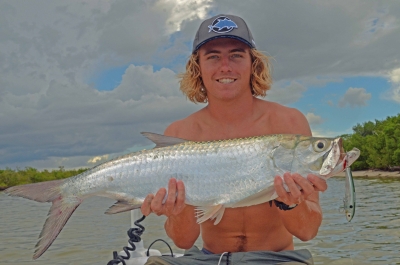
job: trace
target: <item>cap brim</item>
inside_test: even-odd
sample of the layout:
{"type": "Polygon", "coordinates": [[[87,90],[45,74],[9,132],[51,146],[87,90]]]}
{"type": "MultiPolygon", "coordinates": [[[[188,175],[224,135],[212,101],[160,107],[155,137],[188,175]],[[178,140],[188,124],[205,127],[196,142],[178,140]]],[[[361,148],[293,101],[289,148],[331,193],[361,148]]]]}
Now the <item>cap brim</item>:
{"type": "Polygon", "coordinates": [[[251,48],[255,48],[255,46],[246,40],[240,37],[232,35],[217,35],[219,36],[215,36],[203,41],[204,42],[199,43],[193,51],[193,53],[197,51],[200,47],[206,43],[215,39],[222,38],[227,38],[236,39],[240,41],[241,41],[246,44],[251,48]]]}

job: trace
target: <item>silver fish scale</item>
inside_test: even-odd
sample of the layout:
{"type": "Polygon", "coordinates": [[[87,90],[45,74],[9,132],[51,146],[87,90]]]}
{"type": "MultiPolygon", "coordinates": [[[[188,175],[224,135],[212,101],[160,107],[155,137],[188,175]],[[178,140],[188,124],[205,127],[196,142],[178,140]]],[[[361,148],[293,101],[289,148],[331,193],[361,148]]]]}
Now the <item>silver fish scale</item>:
{"type": "Polygon", "coordinates": [[[274,177],[278,171],[268,157],[273,148],[279,145],[279,137],[268,136],[208,142],[187,142],[167,147],[141,151],[112,160],[67,180],[63,187],[64,193],[71,193],[79,197],[83,197],[95,195],[131,201],[142,202],[147,194],[154,193],[161,187],[167,187],[168,180],[173,177],[184,182],[186,190],[186,203],[198,206],[222,204],[229,206],[271,185],[274,177]]]}
{"type": "Polygon", "coordinates": [[[255,143],[253,138],[253,141],[226,141],[202,143],[187,143],[188,149],[177,152],[182,159],[179,159],[180,163],[173,164],[168,173],[177,178],[184,181],[187,192],[187,203],[195,205],[202,205],[229,204],[240,200],[254,193],[254,189],[261,187],[265,187],[267,179],[266,172],[259,169],[263,163],[261,154],[256,152],[254,146],[261,144],[263,147],[259,149],[265,149],[265,142],[259,141],[255,143]]]}

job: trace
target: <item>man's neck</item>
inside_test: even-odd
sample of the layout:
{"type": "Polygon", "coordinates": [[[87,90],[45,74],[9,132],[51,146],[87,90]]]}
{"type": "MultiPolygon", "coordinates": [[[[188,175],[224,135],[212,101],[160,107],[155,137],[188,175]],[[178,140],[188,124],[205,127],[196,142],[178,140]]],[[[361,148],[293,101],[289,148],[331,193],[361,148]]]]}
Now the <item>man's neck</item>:
{"type": "Polygon", "coordinates": [[[222,125],[233,125],[240,124],[247,121],[253,117],[254,117],[255,106],[257,99],[252,96],[248,97],[230,101],[211,101],[206,108],[212,120],[222,125]]]}

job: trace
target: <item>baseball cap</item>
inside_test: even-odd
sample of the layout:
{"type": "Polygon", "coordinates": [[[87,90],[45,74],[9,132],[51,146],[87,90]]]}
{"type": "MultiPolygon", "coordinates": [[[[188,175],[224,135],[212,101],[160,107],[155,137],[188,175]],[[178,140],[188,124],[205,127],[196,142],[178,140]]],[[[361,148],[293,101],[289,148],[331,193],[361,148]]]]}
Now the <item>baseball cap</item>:
{"type": "Polygon", "coordinates": [[[233,38],[239,40],[243,42],[252,48],[256,48],[254,40],[252,34],[245,21],[241,18],[237,16],[233,15],[227,15],[221,14],[206,20],[202,22],[195,36],[193,44],[193,53],[198,50],[201,46],[207,42],[217,38],[233,38]]]}

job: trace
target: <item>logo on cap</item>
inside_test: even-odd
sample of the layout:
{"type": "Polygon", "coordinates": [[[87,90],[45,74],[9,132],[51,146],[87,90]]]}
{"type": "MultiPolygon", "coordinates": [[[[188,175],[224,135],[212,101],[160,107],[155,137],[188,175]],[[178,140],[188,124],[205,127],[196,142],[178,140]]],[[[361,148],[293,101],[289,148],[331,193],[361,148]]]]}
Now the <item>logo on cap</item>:
{"type": "Polygon", "coordinates": [[[231,31],[235,28],[239,28],[238,27],[232,20],[225,16],[220,16],[213,21],[211,25],[208,26],[210,32],[212,31],[216,33],[226,33],[231,31]]]}

